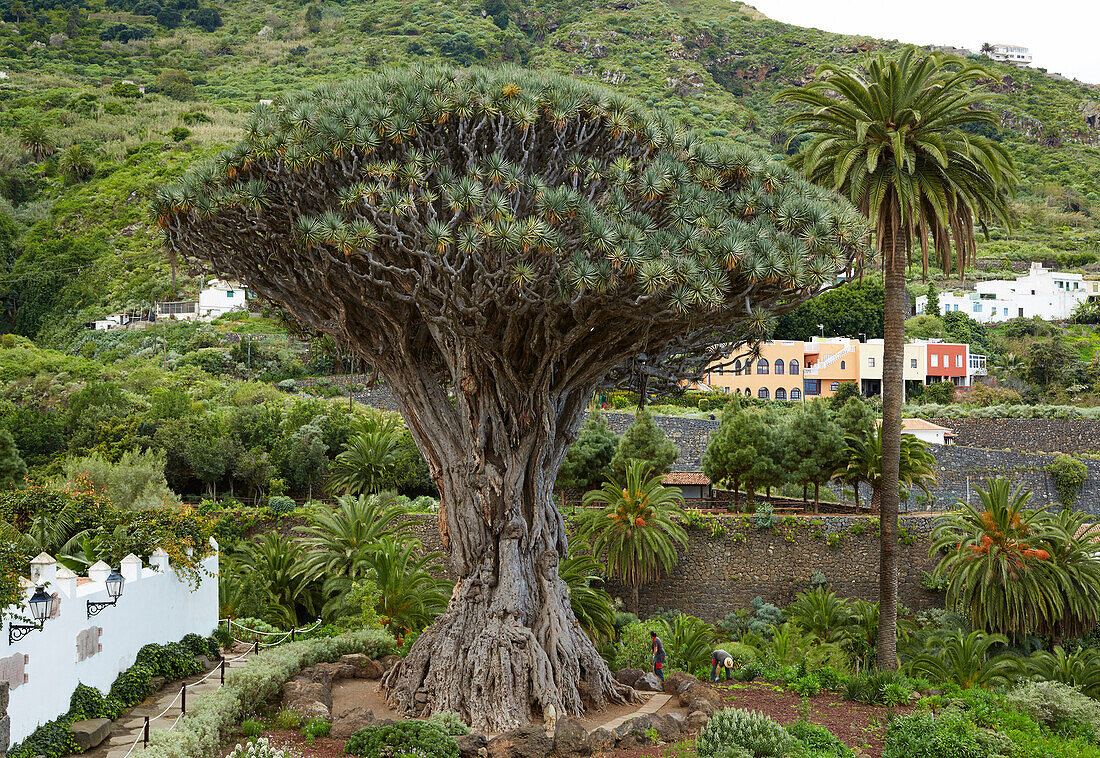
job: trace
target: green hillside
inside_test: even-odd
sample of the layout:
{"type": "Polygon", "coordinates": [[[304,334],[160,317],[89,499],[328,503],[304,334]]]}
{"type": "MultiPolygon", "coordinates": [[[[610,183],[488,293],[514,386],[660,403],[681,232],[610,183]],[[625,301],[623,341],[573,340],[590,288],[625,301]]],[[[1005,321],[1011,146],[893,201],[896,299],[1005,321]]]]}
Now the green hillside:
{"type": "MultiPolygon", "coordinates": [[[[745,4],[720,0],[536,0],[396,0],[311,4],[281,0],[0,0],[0,65],[7,76],[0,81],[0,329],[59,343],[68,342],[82,323],[115,309],[146,307],[151,301],[195,294],[196,279],[182,271],[175,281],[147,212],[153,189],[234,138],[253,104],[313,82],[343,79],[380,66],[439,60],[454,65],[516,63],[602,81],[719,138],[744,141],[782,154],[788,136],[782,126],[783,111],[771,98],[782,87],[803,82],[824,60],[856,62],[868,51],[895,47],[897,43],[825,33],[772,21],[745,4]]],[[[1086,254],[1060,260],[1071,265],[1088,265],[1100,250],[1100,89],[1030,71],[995,66],[1004,129],[998,137],[1011,147],[1023,176],[1017,203],[1018,228],[1010,235],[997,229],[981,254],[1000,259],[1052,259],[1063,253],[1086,254]]]]}

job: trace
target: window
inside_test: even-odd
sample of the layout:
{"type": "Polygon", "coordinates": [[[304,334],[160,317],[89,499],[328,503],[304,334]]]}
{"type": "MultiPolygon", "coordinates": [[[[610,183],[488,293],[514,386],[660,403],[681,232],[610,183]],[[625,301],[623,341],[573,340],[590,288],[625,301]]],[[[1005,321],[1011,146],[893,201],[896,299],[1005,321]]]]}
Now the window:
{"type": "Polygon", "coordinates": [[[840,365],[840,369],[843,370],[845,370],[846,366],[846,362],[845,361],[841,361],[840,365]]]}
{"type": "Polygon", "coordinates": [[[775,369],[774,373],[777,375],[783,375],[785,372],[785,362],[781,359],[775,361],[774,368],[775,369]]]}
{"type": "Polygon", "coordinates": [[[912,358],[911,360],[910,358],[910,367],[913,368],[917,368],[918,364],[918,360],[916,358],[912,358]]]}
{"type": "Polygon", "coordinates": [[[801,391],[797,388],[792,388],[790,395],[790,400],[796,401],[801,399],[801,391]]]}
{"type": "Polygon", "coordinates": [[[840,384],[839,382],[832,382],[830,386],[830,391],[834,393],[838,391],[840,384]]]}
{"type": "Polygon", "coordinates": [[[735,375],[740,376],[742,372],[742,364],[739,358],[734,363],[732,368],[735,375]]]}
{"type": "Polygon", "coordinates": [[[980,302],[975,302],[973,306],[973,312],[977,313],[981,313],[982,311],[982,306],[980,302]]]}
{"type": "Polygon", "coordinates": [[[769,374],[769,363],[766,359],[760,358],[757,363],[757,374],[761,375],[765,375],[769,374]]]}
{"type": "Polygon", "coordinates": [[[956,358],[956,368],[962,368],[963,366],[963,355],[959,354],[955,356],[956,358]]]}
{"type": "Polygon", "coordinates": [[[1006,306],[1004,309],[1003,307],[1003,314],[1004,316],[1008,316],[1009,310],[1006,306]]]}
{"type": "Polygon", "coordinates": [[[745,388],[744,393],[745,396],[747,397],[751,396],[751,391],[749,388],[745,388]]]}
{"type": "Polygon", "coordinates": [[[954,304],[953,309],[953,311],[957,311],[959,310],[959,306],[958,304],[954,304]]]}
{"type": "Polygon", "coordinates": [[[938,354],[933,353],[930,357],[930,365],[933,367],[938,367],[938,354]]]}
{"type": "Polygon", "coordinates": [[[726,394],[730,394],[731,390],[731,388],[727,386],[722,388],[725,395],[726,394]]]}
{"type": "Polygon", "coordinates": [[[758,391],[758,398],[763,399],[769,399],[769,390],[765,387],[761,387],[758,391]]]}
{"type": "Polygon", "coordinates": [[[789,375],[799,375],[799,362],[793,359],[789,361],[789,375]]]}
{"type": "Polygon", "coordinates": [[[775,400],[787,400],[787,395],[786,390],[782,388],[778,388],[775,393],[775,400]]]}
{"type": "Polygon", "coordinates": [[[748,376],[752,374],[752,363],[751,359],[745,361],[744,368],[744,375],[748,376]]]}
{"type": "Polygon", "coordinates": [[[814,379],[804,379],[804,393],[807,395],[820,395],[820,380],[814,379]]]}
{"type": "Polygon", "coordinates": [[[874,367],[875,365],[875,358],[873,357],[868,357],[868,367],[874,367]]]}

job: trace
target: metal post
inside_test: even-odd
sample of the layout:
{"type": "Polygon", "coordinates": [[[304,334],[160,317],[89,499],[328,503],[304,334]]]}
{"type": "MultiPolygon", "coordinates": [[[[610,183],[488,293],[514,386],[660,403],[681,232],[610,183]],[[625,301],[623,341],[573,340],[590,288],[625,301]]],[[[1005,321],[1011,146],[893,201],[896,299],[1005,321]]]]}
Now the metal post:
{"type": "Polygon", "coordinates": [[[226,666],[224,656],[220,663],[220,682],[223,686],[225,682],[225,668],[226,666]]]}
{"type": "Polygon", "coordinates": [[[294,642],[296,638],[295,636],[296,630],[292,628],[291,632],[290,633],[290,638],[292,642],[294,642]]]}
{"type": "Polygon", "coordinates": [[[186,714],[187,692],[187,684],[183,682],[181,690],[181,714],[186,714]]]}
{"type": "Polygon", "coordinates": [[[150,719],[149,715],[144,717],[143,734],[143,748],[148,746],[150,727],[150,719]]]}
{"type": "Polygon", "coordinates": [[[258,654],[260,650],[259,646],[260,644],[258,639],[257,639],[254,644],[254,654],[258,654]]]}

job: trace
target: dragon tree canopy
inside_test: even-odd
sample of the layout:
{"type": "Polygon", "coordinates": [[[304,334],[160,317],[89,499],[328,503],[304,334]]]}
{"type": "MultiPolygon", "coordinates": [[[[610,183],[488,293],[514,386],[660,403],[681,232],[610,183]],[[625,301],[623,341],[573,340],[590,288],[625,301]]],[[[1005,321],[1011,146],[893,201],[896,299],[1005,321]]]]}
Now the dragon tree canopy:
{"type": "Polygon", "coordinates": [[[629,697],[576,622],[556,566],[568,549],[563,520],[553,501],[553,481],[595,388],[643,354],[670,378],[697,373],[718,347],[763,338],[779,314],[862,266],[867,225],[851,205],[744,146],[714,143],[612,91],[563,77],[511,68],[452,70],[426,67],[387,72],[338,85],[324,85],[256,109],[241,143],[158,194],[156,212],[171,252],[247,282],[252,291],[284,305],[295,317],[353,349],[385,376],[442,493],[440,527],[459,581],[447,612],[419,637],[406,658],[386,675],[390,705],[414,713],[453,711],[475,727],[499,732],[527,722],[551,706],[561,715],[629,697]]]}

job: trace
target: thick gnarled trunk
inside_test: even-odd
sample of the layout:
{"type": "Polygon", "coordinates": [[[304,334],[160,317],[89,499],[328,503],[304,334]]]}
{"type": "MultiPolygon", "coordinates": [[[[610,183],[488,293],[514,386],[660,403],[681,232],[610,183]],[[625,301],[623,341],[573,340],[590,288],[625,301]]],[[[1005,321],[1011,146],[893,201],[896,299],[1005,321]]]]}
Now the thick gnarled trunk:
{"type": "Polygon", "coordinates": [[[412,716],[454,711],[475,728],[495,733],[542,719],[549,705],[559,714],[577,714],[631,697],[631,691],[618,684],[572,612],[565,583],[558,576],[558,564],[568,554],[564,522],[553,501],[553,482],[568,444],[580,423],[584,402],[531,394],[489,399],[477,393],[479,382],[469,381],[453,406],[443,406],[450,419],[430,418],[436,411],[413,391],[397,389],[413,434],[417,437],[440,486],[443,507],[439,523],[458,581],[447,611],[415,641],[407,657],[389,672],[384,681],[388,705],[412,716]],[[454,436],[434,433],[440,429],[460,432],[454,436]]]}

